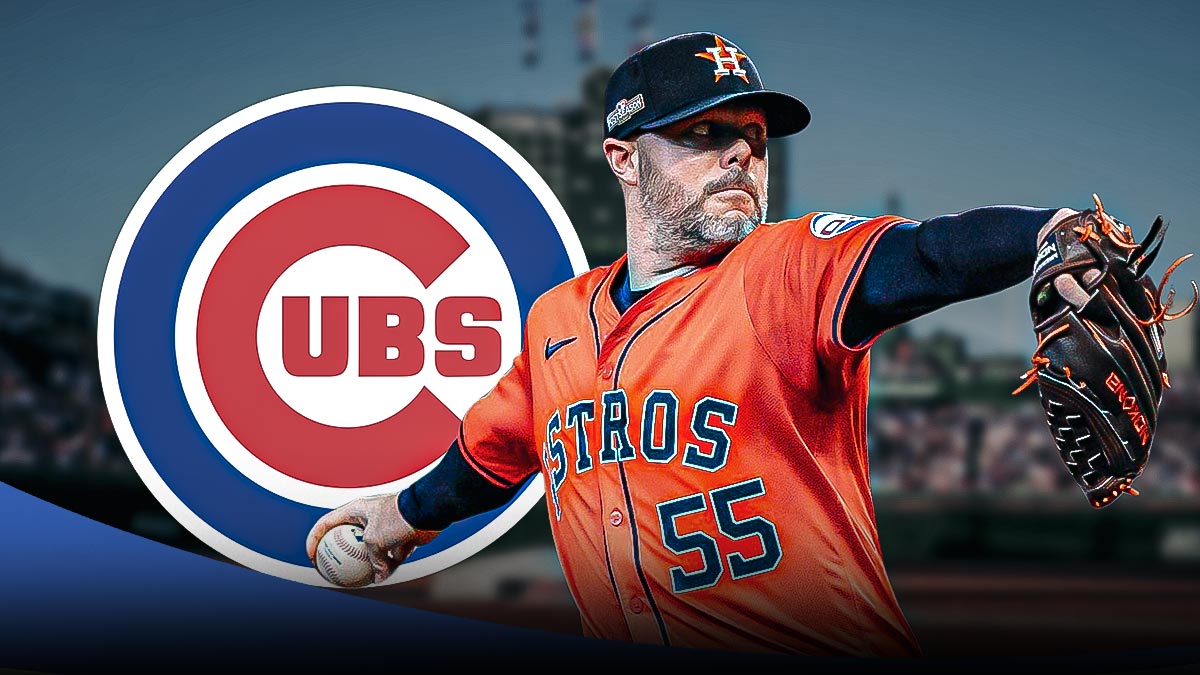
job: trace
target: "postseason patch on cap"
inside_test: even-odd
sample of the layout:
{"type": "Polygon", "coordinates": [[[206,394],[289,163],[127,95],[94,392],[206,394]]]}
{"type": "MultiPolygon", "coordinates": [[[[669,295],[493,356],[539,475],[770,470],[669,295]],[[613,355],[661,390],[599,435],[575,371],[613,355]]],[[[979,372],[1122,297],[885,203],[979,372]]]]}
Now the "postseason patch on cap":
{"type": "Polygon", "coordinates": [[[640,93],[630,99],[622,99],[617,103],[612,111],[606,116],[607,130],[611,131],[614,127],[624,123],[630,119],[636,113],[644,109],[644,102],[643,95],[640,93]]]}

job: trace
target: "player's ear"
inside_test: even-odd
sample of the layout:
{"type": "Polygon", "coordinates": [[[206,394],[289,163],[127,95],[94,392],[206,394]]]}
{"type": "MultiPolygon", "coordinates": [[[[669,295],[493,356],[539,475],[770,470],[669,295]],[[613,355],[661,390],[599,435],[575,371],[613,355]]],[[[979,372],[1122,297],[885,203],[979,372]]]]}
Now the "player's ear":
{"type": "Polygon", "coordinates": [[[638,185],[637,160],[637,145],[635,141],[629,141],[610,138],[604,138],[603,149],[610,168],[619,181],[629,186],[634,186],[638,185]]]}

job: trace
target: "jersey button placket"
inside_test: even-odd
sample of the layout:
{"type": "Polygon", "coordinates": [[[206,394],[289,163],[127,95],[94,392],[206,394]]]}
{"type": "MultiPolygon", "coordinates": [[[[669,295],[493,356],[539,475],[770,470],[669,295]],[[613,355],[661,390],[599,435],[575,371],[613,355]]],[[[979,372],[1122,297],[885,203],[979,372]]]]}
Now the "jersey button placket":
{"type": "MultiPolygon", "coordinates": [[[[635,642],[656,643],[662,640],[656,617],[644,594],[635,560],[633,533],[634,514],[626,508],[627,496],[620,477],[622,465],[619,461],[600,465],[605,469],[598,473],[602,513],[608,512],[608,526],[604,535],[617,594],[618,607],[622,609],[631,637],[635,642]]],[[[606,339],[599,356],[600,362],[596,371],[598,378],[596,398],[599,402],[602,393],[619,387],[613,361],[622,350],[625,332],[619,328],[606,339]]],[[[603,405],[597,408],[597,425],[602,427],[603,405]]],[[[631,470],[636,462],[625,465],[625,471],[631,470]]]]}
{"type": "MultiPolygon", "coordinates": [[[[620,527],[625,524],[624,495],[619,476],[619,466],[615,463],[600,463],[595,475],[600,499],[600,512],[605,521],[603,537],[613,579],[616,605],[624,614],[632,639],[647,639],[645,628],[630,620],[631,614],[628,610],[630,599],[639,591],[633,582],[636,573],[632,564],[632,543],[628,527],[620,527]]],[[[602,360],[595,370],[598,379],[595,397],[599,403],[603,392],[610,388],[614,368],[602,360]]],[[[596,423],[598,437],[602,426],[603,408],[598,406],[596,423]]]]}

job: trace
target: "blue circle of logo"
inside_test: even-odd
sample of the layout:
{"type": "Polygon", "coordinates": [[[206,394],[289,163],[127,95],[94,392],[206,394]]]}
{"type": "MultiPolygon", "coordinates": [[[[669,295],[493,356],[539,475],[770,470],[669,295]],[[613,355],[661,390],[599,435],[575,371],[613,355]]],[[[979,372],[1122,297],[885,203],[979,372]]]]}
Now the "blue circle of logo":
{"type": "MultiPolygon", "coordinates": [[[[583,250],[562,208],[545,183],[517,153],[472,119],[434,102],[404,93],[364,87],[326,87],[275,97],[227,117],[183,148],[149,184],[127,219],[114,247],[101,293],[98,334],[101,375],[112,422],[136,470],[155,496],[195,536],[236,561],[268,574],[324,585],[303,550],[306,532],[324,512],[357,496],[395,491],[433,466],[421,459],[392,463],[387,452],[346,460],[369,468],[345,472],[325,472],[318,468],[336,466],[341,441],[289,453],[291,443],[317,428],[327,439],[343,439],[351,458],[364,429],[386,434],[382,419],[394,420],[411,400],[436,406],[453,422],[503,374],[520,347],[521,326],[533,301],[545,291],[587,269],[583,250]],[[411,309],[442,327],[445,305],[455,321],[471,315],[468,300],[493,312],[489,348],[466,349],[456,362],[469,367],[434,372],[434,348],[457,355],[439,333],[420,333],[417,344],[433,343],[414,363],[427,370],[398,370],[395,348],[366,364],[367,299],[395,301],[377,312],[393,323],[370,329],[382,335],[395,322],[391,314],[411,309]],[[288,333],[279,333],[306,324],[288,316],[289,307],[310,307],[324,322],[311,335],[297,328],[302,344],[319,334],[322,348],[288,352],[288,333]],[[340,370],[319,371],[316,354],[336,360],[329,336],[359,329],[358,364],[342,353],[340,370]],[[404,258],[407,248],[449,251],[444,265],[429,271],[430,254],[404,258]],[[359,326],[332,311],[357,297],[359,326]],[[267,393],[257,398],[237,395],[254,390],[232,380],[245,374],[267,393]],[[233,424],[261,414],[261,428],[233,424]],[[484,353],[504,367],[478,367],[484,353]],[[337,401],[320,397],[339,386],[337,401]],[[402,219],[387,210],[402,202],[402,219]],[[234,367],[253,356],[255,368],[234,367]]],[[[450,526],[432,543],[418,550],[389,581],[418,578],[467,558],[505,532],[545,494],[542,479],[534,475],[507,505],[450,526]]],[[[407,438],[394,438],[398,454],[407,438]]]]}

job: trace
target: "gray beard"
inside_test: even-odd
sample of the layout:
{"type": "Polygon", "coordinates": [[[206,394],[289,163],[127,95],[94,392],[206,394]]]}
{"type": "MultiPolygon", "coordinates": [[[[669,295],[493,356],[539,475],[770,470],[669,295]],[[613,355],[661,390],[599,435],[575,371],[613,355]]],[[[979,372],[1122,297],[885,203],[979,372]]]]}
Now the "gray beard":
{"type": "Polygon", "coordinates": [[[746,237],[765,220],[767,209],[766,189],[764,184],[760,197],[755,197],[756,215],[739,214],[723,216],[712,216],[704,211],[703,202],[706,197],[730,183],[750,180],[748,173],[741,169],[735,170],[718,180],[708,184],[694,200],[689,202],[681,184],[670,182],[650,164],[639,158],[640,188],[640,201],[650,225],[650,243],[653,250],[675,256],[682,255],[681,262],[692,262],[723,253],[746,237]]]}

